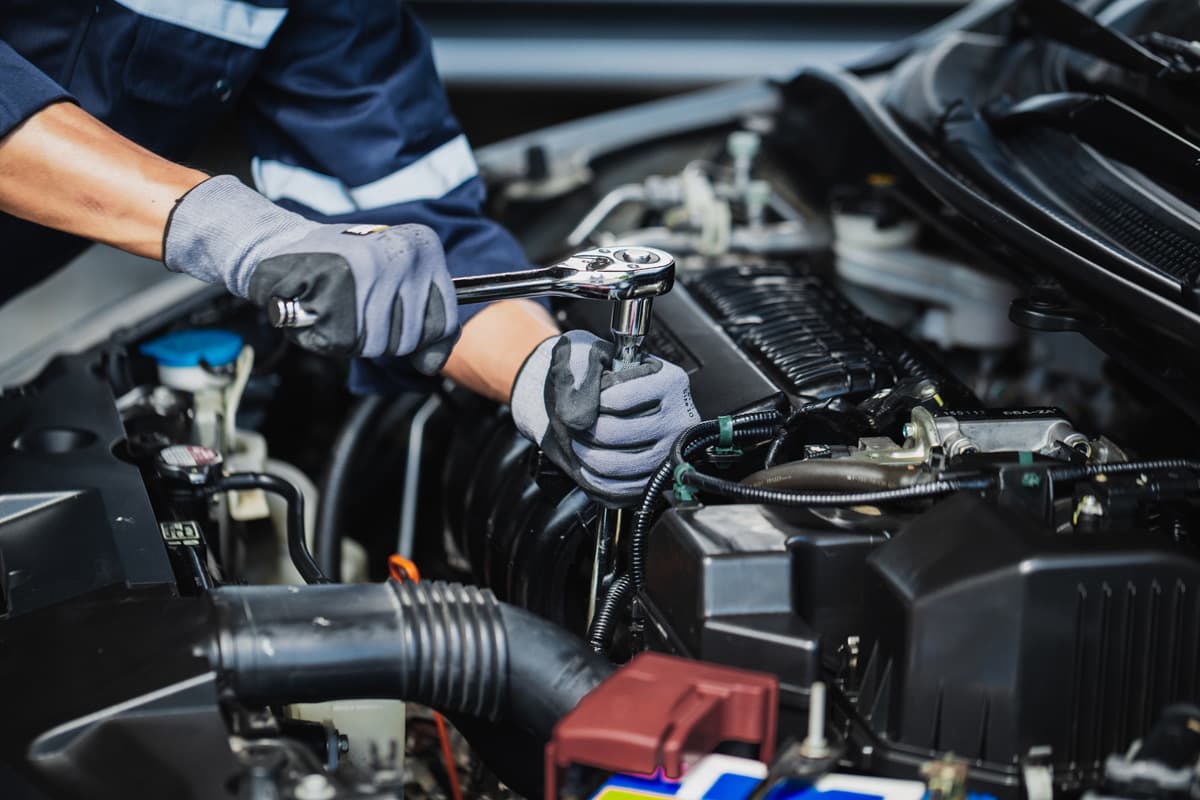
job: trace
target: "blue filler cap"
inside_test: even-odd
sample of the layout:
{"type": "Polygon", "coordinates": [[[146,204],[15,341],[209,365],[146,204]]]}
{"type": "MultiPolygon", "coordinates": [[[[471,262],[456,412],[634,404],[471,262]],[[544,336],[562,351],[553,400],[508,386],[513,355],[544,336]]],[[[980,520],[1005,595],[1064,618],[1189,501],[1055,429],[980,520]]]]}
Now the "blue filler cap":
{"type": "Polygon", "coordinates": [[[143,354],[155,359],[160,366],[171,367],[193,367],[205,364],[211,367],[221,367],[231,364],[236,360],[243,346],[243,338],[232,332],[215,329],[198,329],[177,331],[143,344],[140,349],[143,354]]]}

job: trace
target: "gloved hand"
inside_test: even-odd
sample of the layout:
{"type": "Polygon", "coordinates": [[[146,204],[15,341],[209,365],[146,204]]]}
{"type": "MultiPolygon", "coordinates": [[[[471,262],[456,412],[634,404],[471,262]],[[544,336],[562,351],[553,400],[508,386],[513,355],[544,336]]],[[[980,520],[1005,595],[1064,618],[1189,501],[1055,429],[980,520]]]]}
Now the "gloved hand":
{"type": "Polygon", "coordinates": [[[515,381],[511,401],[512,415],[519,430],[542,448],[549,459],[566,472],[591,495],[614,507],[629,504],[641,495],[649,478],[668,454],[677,434],[701,421],[693,403],[687,375],[680,367],[653,357],[645,357],[643,363],[612,372],[613,344],[584,331],[573,331],[544,340],[526,360],[515,381]]]}
{"type": "Polygon", "coordinates": [[[302,307],[319,315],[315,325],[288,331],[304,347],[324,354],[367,357],[412,355],[415,367],[428,374],[436,373],[446,361],[459,333],[456,298],[439,239],[431,229],[420,225],[383,226],[315,223],[272,203],[231,176],[217,176],[197,185],[178,202],[170,217],[164,237],[164,261],[169,270],[183,272],[210,283],[224,283],[232,293],[264,306],[274,297],[298,298],[302,307]]]}

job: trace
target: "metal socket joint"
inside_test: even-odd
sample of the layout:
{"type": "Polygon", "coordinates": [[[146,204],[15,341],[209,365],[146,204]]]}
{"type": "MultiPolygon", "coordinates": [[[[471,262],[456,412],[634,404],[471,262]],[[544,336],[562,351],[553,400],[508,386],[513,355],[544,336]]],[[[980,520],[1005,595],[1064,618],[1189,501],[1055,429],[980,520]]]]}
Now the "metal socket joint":
{"type": "Polygon", "coordinates": [[[302,307],[299,299],[288,299],[277,297],[273,297],[266,308],[269,323],[275,328],[300,328],[312,326],[317,322],[318,315],[302,307]]]}
{"type": "Polygon", "coordinates": [[[636,299],[616,301],[613,305],[611,327],[615,349],[613,365],[614,371],[636,363],[641,346],[649,330],[653,298],[648,297],[636,299]]]}

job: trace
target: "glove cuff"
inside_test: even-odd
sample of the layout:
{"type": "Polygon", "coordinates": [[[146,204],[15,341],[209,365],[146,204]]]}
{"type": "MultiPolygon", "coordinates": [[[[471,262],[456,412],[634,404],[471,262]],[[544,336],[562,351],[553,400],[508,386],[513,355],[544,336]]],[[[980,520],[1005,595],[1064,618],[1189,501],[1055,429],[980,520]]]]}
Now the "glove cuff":
{"type": "Polygon", "coordinates": [[[546,410],[545,385],[550,366],[554,345],[563,334],[557,333],[541,341],[529,354],[520,368],[514,381],[509,403],[514,423],[521,433],[536,444],[540,444],[548,428],[549,418],[546,410]]]}
{"type": "Polygon", "coordinates": [[[230,175],[212,177],[195,186],[179,199],[169,217],[164,235],[164,263],[168,270],[185,273],[208,283],[223,283],[233,293],[241,297],[248,297],[250,276],[261,259],[298,240],[319,225],[299,215],[281,208],[230,175]]]}

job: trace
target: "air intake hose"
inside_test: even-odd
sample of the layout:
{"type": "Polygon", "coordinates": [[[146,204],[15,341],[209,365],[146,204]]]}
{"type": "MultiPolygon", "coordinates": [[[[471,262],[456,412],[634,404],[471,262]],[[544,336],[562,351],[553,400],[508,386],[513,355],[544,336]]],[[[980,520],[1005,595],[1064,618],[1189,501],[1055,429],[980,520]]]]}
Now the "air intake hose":
{"type": "Polygon", "coordinates": [[[226,587],[210,592],[218,625],[214,664],[236,696],[245,702],[265,705],[363,698],[392,698],[421,703],[446,713],[512,723],[546,741],[558,720],[612,672],[612,666],[570,633],[528,612],[497,601],[489,591],[461,585],[434,582],[336,585],[293,587],[226,587]]]}

